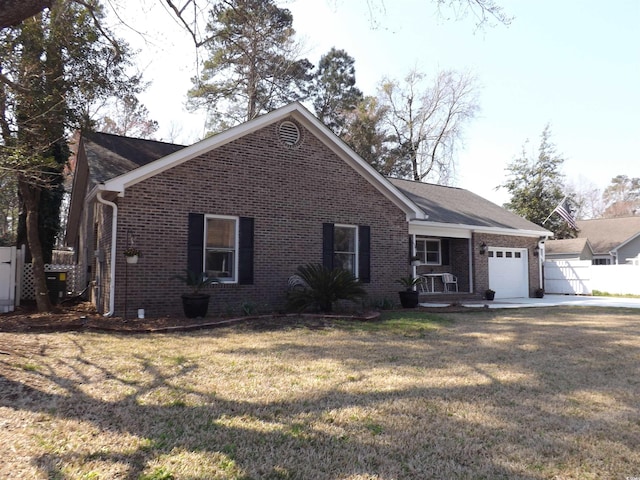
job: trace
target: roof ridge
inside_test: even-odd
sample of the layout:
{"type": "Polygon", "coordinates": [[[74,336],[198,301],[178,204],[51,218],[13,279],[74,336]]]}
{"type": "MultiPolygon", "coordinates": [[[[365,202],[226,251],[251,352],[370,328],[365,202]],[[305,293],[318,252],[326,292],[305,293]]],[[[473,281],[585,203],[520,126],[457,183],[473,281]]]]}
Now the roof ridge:
{"type": "Polygon", "coordinates": [[[81,136],[91,139],[91,136],[96,135],[107,136],[120,139],[141,142],[154,143],[183,147],[187,146],[182,144],[171,142],[167,142],[162,140],[148,139],[138,137],[134,137],[123,135],[115,134],[107,132],[89,131],[82,131],[81,136]]]}
{"type": "Polygon", "coordinates": [[[387,176],[385,177],[389,180],[397,180],[404,181],[417,184],[426,185],[445,188],[449,188],[461,190],[468,190],[458,186],[446,185],[436,183],[419,181],[420,180],[408,179],[400,178],[391,176],[387,176]]]}
{"type": "Polygon", "coordinates": [[[594,221],[613,220],[635,219],[640,219],[640,215],[628,215],[630,216],[618,217],[607,217],[591,219],[587,219],[577,220],[579,222],[590,222],[594,221]]]}

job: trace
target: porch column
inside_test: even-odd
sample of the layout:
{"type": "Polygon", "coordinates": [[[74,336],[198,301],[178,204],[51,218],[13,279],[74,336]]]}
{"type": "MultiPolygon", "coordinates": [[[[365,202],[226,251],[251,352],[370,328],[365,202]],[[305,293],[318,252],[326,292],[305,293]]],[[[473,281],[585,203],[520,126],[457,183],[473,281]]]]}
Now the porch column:
{"type": "MultiPolygon", "coordinates": [[[[410,257],[412,257],[416,255],[416,236],[415,234],[411,234],[411,238],[410,253],[410,257]]],[[[412,262],[410,262],[411,268],[411,274],[414,279],[417,275],[417,266],[413,265],[412,266],[412,262]]]]}
{"type": "Polygon", "coordinates": [[[468,253],[469,263],[468,267],[469,271],[469,292],[474,294],[474,274],[473,276],[475,264],[474,249],[474,235],[468,241],[468,253]]]}

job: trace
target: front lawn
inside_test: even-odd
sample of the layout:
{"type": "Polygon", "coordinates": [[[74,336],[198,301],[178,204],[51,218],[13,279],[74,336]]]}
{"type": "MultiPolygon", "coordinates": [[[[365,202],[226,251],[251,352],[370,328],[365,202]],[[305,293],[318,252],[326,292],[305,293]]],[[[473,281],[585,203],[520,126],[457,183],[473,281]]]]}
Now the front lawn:
{"type": "Polygon", "coordinates": [[[0,333],[0,443],[3,447],[0,478],[61,479],[417,479],[421,478],[592,479],[640,477],[640,316],[638,311],[563,307],[437,314],[393,312],[374,322],[296,323],[287,328],[244,325],[185,333],[132,335],[79,332],[53,333],[0,333]]]}

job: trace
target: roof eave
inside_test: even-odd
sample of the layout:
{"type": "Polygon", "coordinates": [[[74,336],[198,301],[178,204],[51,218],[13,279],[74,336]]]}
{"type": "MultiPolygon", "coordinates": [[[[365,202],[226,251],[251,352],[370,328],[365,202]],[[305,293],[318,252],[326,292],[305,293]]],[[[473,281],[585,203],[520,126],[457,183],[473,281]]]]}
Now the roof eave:
{"type": "Polygon", "coordinates": [[[494,227],[463,224],[457,224],[441,222],[435,222],[419,220],[413,220],[409,223],[417,226],[438,228],[447,229],[467,230],[471,233],[482,233],[498,235],[511,235],[533,237],[542,237],[546,238],[553,237],[554,233],[547,230],[537,230],[521,229],[501,227],[494,227]]]}
{"type": "Polygon", "coordinates": [[[640,232],[639,232],[618,245],[609,252],[618,254],[617,253],[618,250],[634,240],[639,237],[640,237],[640,232]]]}

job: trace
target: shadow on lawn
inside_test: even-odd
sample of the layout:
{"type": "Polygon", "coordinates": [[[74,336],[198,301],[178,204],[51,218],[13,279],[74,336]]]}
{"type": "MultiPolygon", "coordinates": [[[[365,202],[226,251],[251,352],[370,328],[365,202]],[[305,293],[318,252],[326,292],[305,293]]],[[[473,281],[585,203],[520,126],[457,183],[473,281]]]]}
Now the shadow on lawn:
{"type": "MultiPolygon", "coordinates": [[[[368,333],[348,338],[349,349],[291,342],[233,352],[260,359],[277,354],[283,364],[294,364],[300,360],[335,360],[344,366],[353,376],[333,380],[330,390],[308,392],[306,396],[275,402],[231,401],[176,384],[201,366],[192,362],[179,363],[171,374],[160,370],[151,358],[135,357],[148,380],[143,385],[127,380],[126,373],[113,371],[86,359],[81,340],[75,340],[78,362],[110,381],[128,385],[132,393],[117,401],[98,400],[85,392],[91,378],[69,362],[60,361],[46,370],[32,372],[40,380],[26,385],[0,374],[0,406],[85,422],[94,426],[99,432],[129,434],[146,440],[128,451],[101,449],[87,453],[76,451],[49,452],[33,459],[47,478],[68,478],[64,466],[71,462],[82,465],[92,461],[126,465],[126,478],[136,479],[169,452],[205,452],[220,478],[238,479],[343,478],[500,478],[534,480],[548,477],[565,461],[587,466],[597,476],[615,476],[620,471],[611,471],[582,446],[592,435],[619,450],[621,456],[637,447],[640,439],[640,425],[631,421],[632,413],[638,411],[637,351],[640,326],[630,321],[633,317],[617,312],[611,324],[584,322],[576,311],[557,310],[554,319],[537,320],[528,312],[491,313],[455,322],[448,331],[409,336],[368,333]],[[417,377],[415,386],[348,392],[344,385],[366,380],[377,367],[417,377]],[[598,393],[625,406],[612,418],[606,414],[606,405],[596,405],[597,415],[578,411],[579,401],[574,398],[586,391],[598,393]],[[172,404],[150,405],[148,396],[160,391],[176,397],[172,404]],[[338,410],[358,407],[371,415],[344,420],[338,410]],[[37,387],[41,382],[52,382],[60,393],[47,393],[37,387]],[[456,365],[472,382],[456,381],[456,365]],[[449,382],[430,382],[452,369],[449,382]],[[193,395],[200,406],[189,406],[181,399],[193,395]],[[259,424],[280,426],[276,429],[256,428],[259,424]],[[490,414],[484,421],[476,407],[490,414]],[[513,380],[505,376],[505,368],[513,371],[513,380]]],[[[183,335],[197,341],[219,332],[183,335]]],[[[2,369],[13,368],[0,359],[2,369]]],[[[208,478],[192,474],[183,478],[208,478]]]]}

